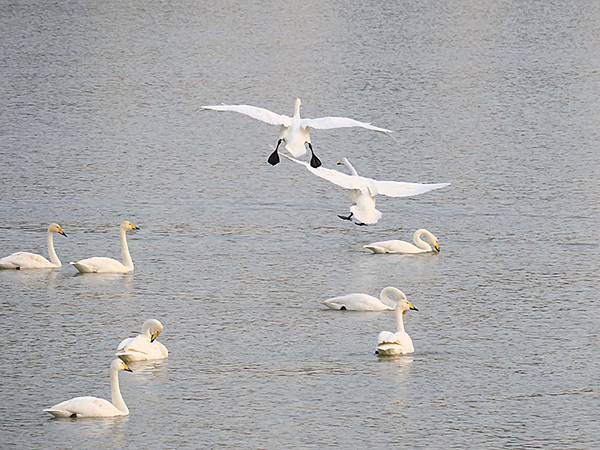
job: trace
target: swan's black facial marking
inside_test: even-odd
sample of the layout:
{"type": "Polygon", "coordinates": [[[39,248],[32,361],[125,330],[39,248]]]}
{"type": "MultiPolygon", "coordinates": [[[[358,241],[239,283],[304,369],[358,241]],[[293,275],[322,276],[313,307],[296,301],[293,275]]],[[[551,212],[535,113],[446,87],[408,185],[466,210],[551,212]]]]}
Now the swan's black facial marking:
{"type": "Polygon", "coordinates": [[[340,307],[340,310],[345,311],[348,309],[343,305],[340,307]]]}

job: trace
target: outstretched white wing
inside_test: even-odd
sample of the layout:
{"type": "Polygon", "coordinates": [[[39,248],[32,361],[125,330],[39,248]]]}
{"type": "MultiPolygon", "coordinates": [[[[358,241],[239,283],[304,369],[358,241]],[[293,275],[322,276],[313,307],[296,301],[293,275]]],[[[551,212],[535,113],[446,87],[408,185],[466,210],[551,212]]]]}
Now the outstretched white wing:
{"type": "Polygon", "coordinates": [[[332,169],[328,169],[321,166],[317,168],[313,168],[307,162],[301,161],[283,154],[280,155],[298,164],[302,165],[315,175],[341,187],[348,189],[359,189],[367,187],[363,180],[363,177],[359,177],[345,174],[341,172],[332,169]]]}
{"type": "Polygon", "coordinates": [[[350,118],[340,117],[322,117],[324,118],[310,119],[302,119],[301,124],[304,128],[309,127],[315,129],[332,129],[337,128],[360,127],[375,131],[387,133],[392,133],[392,130],[390,130],[374,126],[369,123],[358,121],[350,118]]]}
{"type": "Polygon", "coordinates": [[[283,126],[291,126],[291,118],[287,116],[278,114],[263,108],[246,105],[209,105],[200,107],[203,109],[219,111],[231,111],[240,113],[269,124],[283,126]]]}
{"type": "Polygon", "coordinates": [[[425,184],[417,183],[400,182],[390,181],[384,181],[370,180],[372,189],[375,193],[391,197],[408,197],[417,195],[448,186],[450,183],[425,184]]]}

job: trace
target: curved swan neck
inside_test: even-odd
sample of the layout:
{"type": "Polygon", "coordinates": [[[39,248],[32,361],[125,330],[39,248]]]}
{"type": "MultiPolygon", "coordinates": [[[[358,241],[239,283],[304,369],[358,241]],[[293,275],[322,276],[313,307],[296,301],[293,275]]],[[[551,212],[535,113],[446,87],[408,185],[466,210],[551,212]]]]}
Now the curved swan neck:
{"type": "Polygon", "coordinates": [[[55,251],[54,246],[53,235],[54,233],[48,230],[47,235],[47,240],[48,252],[50,259],[50,260],[56,267],[60,267],[63,265],[62,264],[55,251]]]}
{"type": "Polygon", "coordinates": [[[112,404],[118,409],[126,414],[130,413],[124,401],[120,391],[118,373],[119,375],[119,370],[111,369],[111,396],[112,404]]]}
{"type": "Polygon", "coordinates": [[[397,330],[399,332],[405,332],[403,321],[403,311],[399,302],[396,307],[395,314],[396,314],[397,330]]]}
{"type": "Polygon", "coordinates": [[[126,233],[127,235],[125,228],[121,227],[120,234],[121,243],[122,251],[122,256],[124,264],[127,268],[133,269],[133,262],[130,255],[127,242],[127,238],[126,233]]]}
{"type": "Polygon", "coordinates": [[[425,234],[425,230],[421,229],[415,232],[413,236],[413,240],[414,240],[416,246],[421,249],[428,251],[432,251],[431,245],[426,242],[422,240],[422,236],[425,234]]]}

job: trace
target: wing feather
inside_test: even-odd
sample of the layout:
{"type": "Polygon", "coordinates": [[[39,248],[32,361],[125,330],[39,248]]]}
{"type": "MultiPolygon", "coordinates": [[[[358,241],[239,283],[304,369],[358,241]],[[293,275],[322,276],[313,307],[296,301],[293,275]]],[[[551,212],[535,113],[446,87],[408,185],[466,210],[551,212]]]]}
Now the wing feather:
{"type": "Polygon", "coordinates": [[[311,167],[307,162],[301,161],[284,154],[281,155],[294,162],[303,166],[312,173],[317,176],[330,182],[346,189],[360,189],[366,187],[365,183],[361,181],[363,177],[358,177],[350,175],[331,169],[324,168],[323,166],[316,168],[311,167]]]}
{"type": "Polygon", "coordinates": [[[383,181],[371,180],[371,186],[375,193],[391,197],[408,197],[421,194],[448,186],[450,183],[425,184],[417,183],[400,182],[390,181],[383,181]]]}
{"type": "Polygon", "coordinates": [[[291,118],[287,116],[278,114],[264,108],[256,107],[248,105],[209,105],[207,106],[202,106],[203,109],[218,111],[231,111],[243,114],[260,121],[273,125],[286,126],[286,127],[291,125],[291,118]]]}
{"type": "Polygon", "coordinates": [[[392,133],[392,130],[390,130],[374,126],[369,123],[358,121],[350,118],[340,117],[321,117],[323,118],[309,119],[302,119],[301,123],[304,128],[309,127],[315,129],[332,129],[337,128],[360,127],[371,130],[386,133],[392,133]]]}

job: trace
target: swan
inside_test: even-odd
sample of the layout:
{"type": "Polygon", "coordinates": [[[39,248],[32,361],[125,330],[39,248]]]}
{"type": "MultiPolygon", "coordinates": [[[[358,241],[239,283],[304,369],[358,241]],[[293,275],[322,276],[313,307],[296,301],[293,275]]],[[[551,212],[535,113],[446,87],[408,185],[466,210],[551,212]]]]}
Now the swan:
{"type": "Polygon", "coordinates": [[[397,326],[397,331],[394,333],[387,331],[381,331],[378,336],[377,341],[377,347],[375,354],[382,356],[390,356],[408,354],[415,352],[412,341],[409,335],[405,332],[403,320],[403,315],[409,310],[419,311],[412,303],[408,301],[405,295],[402,293],[401,297],[397,301],[395,311],[397,326]]]}
{"type": "Polygon", "coordinates": [[[313,168],[319,167],[322,163],[315,155],[312,147],[310,134],[312,129],[331,129],[338,128],[359,127],[384,133],[392,133],[391,130],[377,127],[367,123],[344,117],[325,117],[314,119],[300,118],[301,100],[297,97],[295,101],[294,113],[292,117],[275,113],[263,108],[246,105],[216,105],[202,106],[202,109],[218,111],[231,111],[240,113],[272,125],[280,126],[280,135],[275,149],[267,160],[272,166],[279,163],[278,149],[281,143],[285,141],[285,147],[295,158],[306,153],[307,144],[312,154],[310,163],[313,168]]]}
{"type": "Polygon", "coordinates": [[[51,223],[47,231],[47,239],[48,253],[50,258],[50,262],[44,257],[37,254],[26,252],[17,252],[0,259],[0,269],[14,269],[18,270],[23,269],[49,269],[62,267],[62,264],[55,251],[53,237],[54,233],[57,233],[67,237],[67,236],[63,228],[59,224],[51,223]]]}
{"type": "Polygon", "coordinates": [[[126,232],[138,230],[141,228],[126,220],[122,222],[120,229],[120,236],[122,251],[122,257],[124,261],[124,264],[112,258],[100,257],[93,257],[70,263],[76,267],[79,272],[84,273],[109,273],[124,274],[133,272],[134,268],[133,262],[130,255],[126,238],[126,232]]]}
{"type": "Polygon", "coordinates": [[[168,357],[168,351],[166,347],[156,340],[164,329],[163,323],[155,319],[150,319],[143,322],[141,333],[136,337],[124,339],[118,346],[116,356],[128,363],[139,361],[163,359],[168,357]]]}
{"type": "Polygon", "coordinates": [[[323,301],[323,304],[332,309],[338,310],[361,311],[387,311],[394,310],[398,299],[406,298],[403,292],[394,287],[385,287],[381,292],[379,298],[367,294],[359,293],[354,293],[331,298],[323,301]]]}
{"type": "Polygon", "coordinates": [[[377,223],[382,216],[381,212],[376,209],[376,201],[375,197],[379,194],[392,197],[406,197],[418,195],[429,191],[446,187],[451,183],[426,184],[388,181],[380,181],[358,175],[356,170],[346,157],[337,163],[343,164],[351,171],[351,175],[346,174],[335,170],[322,167],[314,168],[304,162],[283,154],[288,159],[298,164],[304,165],[311,173],[342,187],[351,190],[352,205],[348,216],[337,215],[344,220],[355,220],[356,225],[368,225],[377,223]]]}
{"type": "Polygon", "coordinates": [[[428,253],[430,252],[439,253],[441,249],[438,239],[432,233],[425,229],[419,229],[414,233],[413,238],[414,244],[399,240],[392,240],[370,243],[372,244],[364,245],[363,247],[377,254],[390,253],[411,254],[428,253]],[[430,243],[426,242],[421,237],[425,237],[430,243]]]}
{"type": "Polygon", "coordinates": [[[122,397],[119,386],[118,371],[125,371],[132,372],[125,362],[119,359],[114,359],[111,364],[111,402],[104,399],[88,396],[82,397],[78,397],[62,402],[43,410],[58,418],[75,418],[98,417],[106,417],[125,416],[130,413],[122,397]]]}

